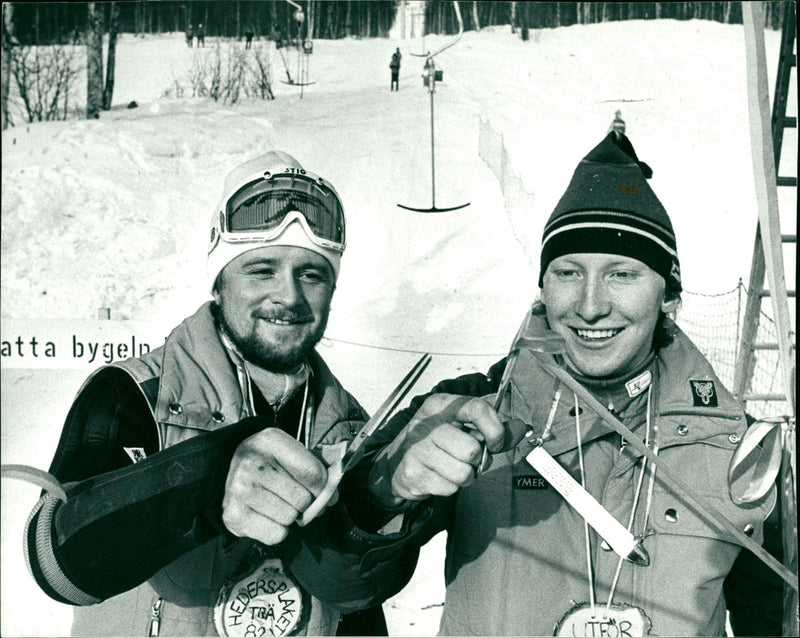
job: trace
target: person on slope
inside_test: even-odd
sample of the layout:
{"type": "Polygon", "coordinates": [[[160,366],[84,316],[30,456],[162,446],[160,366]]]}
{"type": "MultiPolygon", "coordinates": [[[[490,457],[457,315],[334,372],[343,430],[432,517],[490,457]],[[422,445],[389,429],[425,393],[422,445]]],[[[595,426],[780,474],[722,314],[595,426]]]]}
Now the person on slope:
{"type": "Polygon", "coordinates": [[[398,47],[392,55],[389,67],[390,67],[391,72],[390,91],[399,91],[399,72],[401,65],[401,58],[402,56],[398,47]]]}

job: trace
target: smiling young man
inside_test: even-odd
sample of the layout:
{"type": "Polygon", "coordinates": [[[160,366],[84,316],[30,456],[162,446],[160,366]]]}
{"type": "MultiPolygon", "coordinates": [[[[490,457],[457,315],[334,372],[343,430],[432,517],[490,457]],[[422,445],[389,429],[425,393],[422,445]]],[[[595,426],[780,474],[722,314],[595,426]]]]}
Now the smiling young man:
{"type": "Polygon", "coordinates": [[[578,253],[554,258],[545,272],[541,298],[546,308],[549,328],[564,337],[566,347],[564,359],[569,369],[588,377],[601,378],[613,378],[638,369],[647,361],[653,351],[653,336],[660,317],[675,311],[679,303],[677,295],[666,299],[664,279],[644,263],[629,257],[599,253],[578,253]]]}
{"type": "Polygon", "coordinates": [[[223,195],[211,218],[206,282],[212,298],[172,331],[163,346],[144,356],[99,369],[83,385],[69,413],[49,472],[64,485],[66,501],[50,490],[37,503],[26,529],[26,554],[31,572],[43,590],[55,600],[75,606],[73,635],[130,636],[268,635],[358,633],[386,635],[381,607],[348,616],[340,626],[340,613],[311,595],[304,584],[320,578],[313,566],[305,573],[287,566],[295,536],[322,534],[336,505],[303,529],[294,524],[326,484],[325,450],[354,435],[368,415],[341,385],[314,349],[325,331],[345,242],[345,220],[341,202],[332,184],[306,170],[287,153],[271,151],[236,168],[225,180],[223,195]]]}
{"type": "MultiPolygon", "coordinates": [[[[442,382],[397,415],[371,444],[363,465],[345,479],[344,497],[363,529],[377,529],[402,513],[406,544],[420,546],[442,529],[448,534],[445,574],[447,589],[439,633],[446,635],[692,636],[724,634],[727,608],[722,586],[741,548],[735,534],[712,523],[661,478],[657,467],[607,424],[584,397],[547,366],[560,366],[655,454],[739,528],[760,542],[763,520],[774,502],[774,492],[743,507],[732,502],[727,468],[747,425],[741,408],[720,382],[709,363],[670,318],[680,304],[681,280],[675,237],[668,214],[647,182],[641,163],[621,149],[633,149],[626,137],[612,132],[582,160],[543,231],[540,277],[541,299],[532,305],[508,357],[494,365],[487,375],[473,374],[442,382]],[[614,551],[561,495],[564,482],[555,471],[533,468],[526,455],[539,444],[634,538],[646,558],[638,561],[614,551]],[[540,438],[524,440],[519,424],[540,438]],[[491,453],[491,465],[484,465],[485,450],[491,453]]],[[[344,597],[344,582],[330,596],[344,597]]]]}

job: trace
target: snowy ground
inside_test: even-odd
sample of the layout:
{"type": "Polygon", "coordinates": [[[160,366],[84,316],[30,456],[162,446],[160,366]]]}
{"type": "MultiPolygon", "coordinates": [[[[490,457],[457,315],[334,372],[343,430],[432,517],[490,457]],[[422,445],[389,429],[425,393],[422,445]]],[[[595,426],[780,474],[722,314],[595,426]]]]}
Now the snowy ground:
{"type": "MultiPolygon", "coordinates": [[[[209,218],[229,169],[270,148],[283,149],[335,184],[344,201],[348,220],[348,243],[326,339],[319,348],[335,372],[369,410],[375,408],[422,351],[438,353],[418,386],[425,389],[438,379],[484,368],[504,353],[537,289],[536,249],[541,228],[582,156],[601,139],[619,108],[640,158],[655,168],[651,184],[673,218],[687,291],[703,293],[726,292],[748,276],[756,219],[745,81],[745,53],[742,26],[664,20],[601,24],[535,32],[524,43],[505,26],[470,33],[436,59],[445,76],[436,93],[436,205],[471,204],[458,212],[427,215],[400,210],[396,205],[431,206],[430,96],[422,84],[422,40],[316,40],[309,68],[314,85],[303,89],[275,82],[276,100],[227,106],[200,99],[165,99],[162,93],[184,75],[197,51],[186,47],[181,34],[140,39],[124,34],[118,44],[114,108],[98,120],[19,125],[2,133],[2,340],[11,340],[22,319],[48,319],[55,330],[71,321],[93,321],[99,308],[110,308],[112,318],[151,322],[162,334],[205,300],[202,276],[209,218]],[[497,179],[478,155],[478,118],[484,117],[503,135],[515,168],[534,197],[535,209],[507,214],[497,179]],[[398,45],[403,53],[399,93],[389,93],[389,57],[398,45]]],[[[2,462],[48,466],[65,413],[87,370],[32,370],[4,355],[2,375],[2,462]]],[[[37,591],[21,556],[21,529],[38,490],[13,481],[2,481],[2,636],[64,635],[69,631],[70,608],[53,603],[37,591]]],[[[442,537],[426,549],[413,583],[385,605],[392,634],[435,634],[443,598],[442,537]]],[[[766,32],[770,79],[774,78],[780,33],[766,32]]],[[[433,51],[450,38],[427,36],[424,47],[433,51]]],[[[281,61],[272,51],[275,80],[284,76],[281,61]]]]}

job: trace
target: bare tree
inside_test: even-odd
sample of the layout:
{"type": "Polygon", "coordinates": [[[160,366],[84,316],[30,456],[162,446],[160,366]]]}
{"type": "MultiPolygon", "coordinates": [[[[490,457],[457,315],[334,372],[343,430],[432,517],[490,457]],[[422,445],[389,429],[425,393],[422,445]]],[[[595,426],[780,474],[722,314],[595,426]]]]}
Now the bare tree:
{"type": "Polygon", "coordinates": [[[315,0],[308,0],[308,39],[313,40],[315,36],[315,0]]]}
{"type": "Polygon", "coordinates": [[[252,79],[249,94],[254,95],[263,99],[274,100],[274,95],[271,88],[272,82],[271,64],[268,51],[258,45],[253,51],[253,63],[249,66],[252,79]]]}
{"type": "Polygon", "coordinates": [[[5,1],[2,5],[3,22],[2,27],[2,63],[0,97],[2,101],[1,109],[2,113],[2,129],[5,130],[9,126],[8,109],[8,94],[10,86],[10,80],[11,62],[13,42],[13,4],[5,1]]]}
{"type": "Polygon", "coordinates": [[[62,45],[47,47],[19,45],[11,50],[10,64],[16,87],[16,96],[28,122],[33,122],[68,119],[70,102],[78,72],[75,59],[75,47],[62,45]]]}
{"type": "Polygon", "coordinates": [[[477,0],[473,0],[472,5],[472,14],[474,25],[475,31],[479,31],[481,30],[478,12],[478,6],[477,0]]]}
{"type": "Polygon", "coordinates": [[[110,2],[110,9],[109,40],[108,46],[106,70],[106,80],[102,98],[102,106],[103,110],[110,110],[112,102],[115,79],[115,61],[116,43],[119,25],[119,10],[117,2],[110,2]]]}
{"type": "Polygon", "coordinates": [[[102,16],[101,11],[95,2],[88,2],[88,22],[86,49],[87,69],[87,96],[86,119],[98,119],[103,102],[103,76],[102,53],[103,39],[102,16]]]}

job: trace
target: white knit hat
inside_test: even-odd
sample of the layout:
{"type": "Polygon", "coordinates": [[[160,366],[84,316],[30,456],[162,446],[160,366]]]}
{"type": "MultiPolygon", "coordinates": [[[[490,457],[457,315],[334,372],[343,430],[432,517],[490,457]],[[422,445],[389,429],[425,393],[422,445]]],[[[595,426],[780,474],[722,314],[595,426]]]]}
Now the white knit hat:
{"type": "MultiPolygon", "coordinates": [[[[210,233],[206,272],[208,290],[213,292],[217,277],[224,267],[239,255],[251,250],[268,246],[293,246],[307,249],[319,254],[329,261],[334,272],[334,277],[338,278],[341,257],[344,250],[344,228],[345,222],[340,199],[332,185],[316,175],[305,170],[293,157],[281,151],[274,150],[239,166],[226,177],[222,196],[211,218],[210,233]],[[255,231],[251,241],[245,236],[237,241],[226,241],[228,201],[249,185],[263,184],[264,180],[275,176],[297,176],[298,191],[307,192],[310,182],[320,192],[324,192],[328,204],[325,208],[334,208],[337,215],[336,223],[341,242],[335,242],[316,237],[300,211],[278,236],[267,238],[255,231]]],[[[287,219],[291,216],[289,211],[287,219]]]]}

